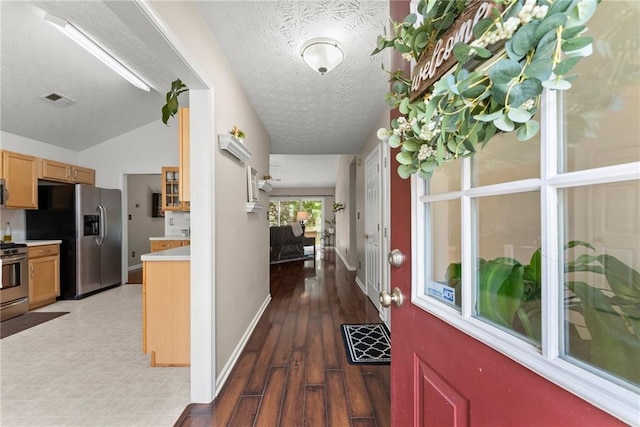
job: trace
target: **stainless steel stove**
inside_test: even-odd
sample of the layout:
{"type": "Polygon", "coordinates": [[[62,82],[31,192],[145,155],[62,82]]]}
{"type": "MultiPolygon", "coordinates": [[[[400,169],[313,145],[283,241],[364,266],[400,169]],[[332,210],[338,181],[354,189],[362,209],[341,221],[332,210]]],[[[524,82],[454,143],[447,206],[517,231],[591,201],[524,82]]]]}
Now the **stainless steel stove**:
{"type": "Polygon", "coordinates": [[[23,243],[4,242],[0,242],[0,259],[2,267],[2,279],[0,285],[0,322],[23,314],[28,311],[28,279],[27,272],[28,268],[27,255],[27,245],[23,243]]]}

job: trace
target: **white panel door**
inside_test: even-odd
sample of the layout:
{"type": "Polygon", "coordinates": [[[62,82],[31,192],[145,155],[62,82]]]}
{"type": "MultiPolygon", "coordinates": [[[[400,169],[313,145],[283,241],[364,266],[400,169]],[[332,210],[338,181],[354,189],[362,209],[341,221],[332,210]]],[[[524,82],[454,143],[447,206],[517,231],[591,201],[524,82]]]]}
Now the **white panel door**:
{"type": "Polygon", "coordinates": [[[378,146],[370,153],[365,162],[365,189],[366,193],[365,204],[365,236],[366,240],[365,255],[365,282],[367,295],[379,312],[381,310],[379,298],[381,279],[381,235],[380,231],[381,227],[381,184],[380,161],[380,147],[378,146]]]}

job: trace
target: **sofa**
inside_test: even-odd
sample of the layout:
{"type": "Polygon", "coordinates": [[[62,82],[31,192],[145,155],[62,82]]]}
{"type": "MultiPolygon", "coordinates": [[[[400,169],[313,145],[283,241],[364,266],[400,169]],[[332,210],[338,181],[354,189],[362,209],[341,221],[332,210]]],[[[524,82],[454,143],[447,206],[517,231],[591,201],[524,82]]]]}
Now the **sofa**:
{"type": "Polygon", "coordinates": [[[270,263],[276,263],[304,259],[311,259],[311,255],[305,255],[304,247],[313,246],[313,258],[315,261],[315,239],[311,237],[305,237],[303,233],[296,237],[290,224],[285,226],[270,226],[270,263]]]}

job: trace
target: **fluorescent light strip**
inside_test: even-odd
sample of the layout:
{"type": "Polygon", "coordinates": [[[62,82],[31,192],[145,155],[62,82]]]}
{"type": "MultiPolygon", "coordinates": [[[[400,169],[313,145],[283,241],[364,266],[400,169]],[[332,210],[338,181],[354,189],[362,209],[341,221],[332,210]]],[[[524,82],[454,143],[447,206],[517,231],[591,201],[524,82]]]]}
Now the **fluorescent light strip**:
{"type": "Polygon", "coordinates": [[[88,37],[67,21],[47,13],[44,18],[48,22],[61,31],[66,35],[125,79],[138,88],[148,92],[150,91],[150,86],[105,51],[88,37]]]}

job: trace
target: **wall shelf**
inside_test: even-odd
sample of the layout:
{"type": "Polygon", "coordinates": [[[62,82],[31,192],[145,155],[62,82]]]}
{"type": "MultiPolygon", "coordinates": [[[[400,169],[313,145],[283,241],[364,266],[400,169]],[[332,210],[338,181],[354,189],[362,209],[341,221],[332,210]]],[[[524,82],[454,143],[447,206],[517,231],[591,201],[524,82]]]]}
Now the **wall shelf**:
{"type": "Polygon", "coordinates": [[[245,145],[232,135],[228,134],[219,134],[218,136],[220,148],[227,151],[240,160],[245,162],[252,157],[252,153],[245,145]]]}
{"type": "Polygon", "coordinates": [[[264,209],[264,204],[257,202],[247,202],[246,205],[246,211],[249,212],[258,212],[264,209]]]}
{"type": "Polygon", "coordinates": [[[268,181],[264,180],[259,180],[258,183],[259,189],[267,193],[271,192],[273,188],[272,184],[268,181]]]}

